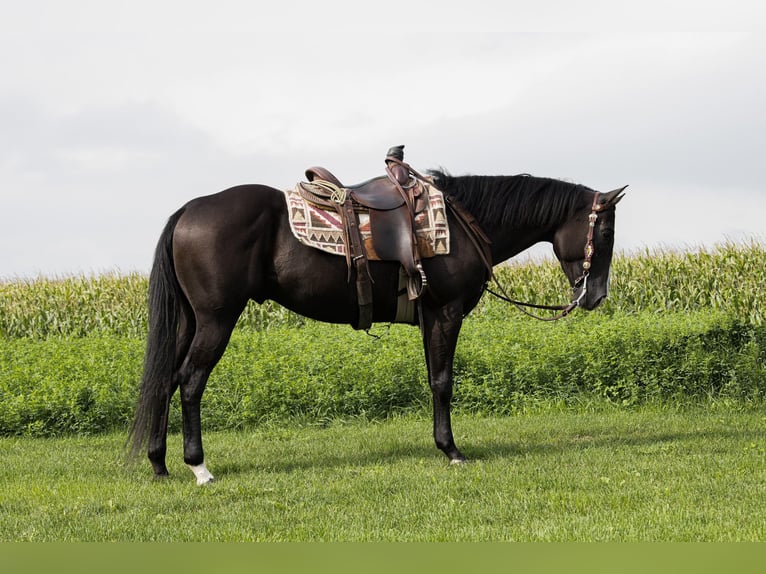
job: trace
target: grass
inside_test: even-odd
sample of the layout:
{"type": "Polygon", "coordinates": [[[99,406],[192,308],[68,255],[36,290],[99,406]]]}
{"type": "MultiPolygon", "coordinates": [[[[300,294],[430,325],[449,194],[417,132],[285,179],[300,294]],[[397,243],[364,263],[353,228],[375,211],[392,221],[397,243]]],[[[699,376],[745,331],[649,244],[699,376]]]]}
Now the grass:
{"type": "Polygon", "coordinates": [[[147,463],[125,468],[120,457],[124,434],[46,439],[0,438],[0,541],[650,541],[766,541],[766,498],[762,497],[766,473],[766,419],[761,412],[711,404],[679,410],[647,406],[637,409],[618,409],[601,403],[572,410],[545,409],[515,417],[484,417],[462,414],[455,421],[456,439],[474,463],[451,468],[431,444],[429,417],[409,414],[382,422],[335,422],[326,427],[289,428],[273,426],[246,432],[218,432],[205,434],[209,465],[219,481],[199,489],[181,460],[179,435],[169,437],[170,478],[154,482],[147,463]]]}

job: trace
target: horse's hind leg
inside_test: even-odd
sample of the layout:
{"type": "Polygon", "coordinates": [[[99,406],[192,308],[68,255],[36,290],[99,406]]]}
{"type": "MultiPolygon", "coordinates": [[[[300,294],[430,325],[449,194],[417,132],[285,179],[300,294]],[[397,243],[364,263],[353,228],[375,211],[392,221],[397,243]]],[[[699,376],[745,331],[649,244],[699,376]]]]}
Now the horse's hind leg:
{"type": "Polygon", "coordinates": [[[166,457],[169,408],[171,399],[177,388],[177,382],[173,381],[165,394],[161,397],[159,408],[160,413],[158,417],[152,421],[148,445],[148,457],[152,465],[156,479],[167,476],[168,472],[165,461],[166,457]]]}
{"type": "Polygon", "coordinates": [[[159,415],[153,420],[149,435],[148,450],[148,456],[153,468],[156,478],[167,476],[168,472],[166,465],[167,438],[170,402],[179,385],[178,371],[187,354],[195,332],[196,325],[193,312],[187,302],[181,301],[181,306],[179,320],[178,336],[175,356],[176,370],[165,394],[161,398],[161,403],[158,409],[159,415]]]}
{"type": "Polygon", "coordinates": [[[241,308],[237,313],[226,315],[197,316],[196,332],[179,372],[178,381],[180,385],[183,417],[184,460],[196,476],[198,484],[204,484],[213,480],[213,476],[206,468],[202,444],[200,406],[201,400],[209,375],[224,353],[241,308]]]}

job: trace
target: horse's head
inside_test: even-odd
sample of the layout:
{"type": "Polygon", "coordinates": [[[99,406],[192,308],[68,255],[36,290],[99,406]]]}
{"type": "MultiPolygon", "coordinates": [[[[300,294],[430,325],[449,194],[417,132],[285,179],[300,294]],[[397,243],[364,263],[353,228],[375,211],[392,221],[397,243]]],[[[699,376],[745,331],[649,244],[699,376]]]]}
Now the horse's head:
{"type": "Polygon", "coordinates": [[[554,251],[573,289],[574,300],[578,301],[578,305],[588,310],[593,310],[605,299],[608,293],[610,267],[613,253],[615,222],[615,206],[622,198],[625,187],[606,193],[592,193],[592,199],[579,210],[556,231],[553,242],[554,251]]]}

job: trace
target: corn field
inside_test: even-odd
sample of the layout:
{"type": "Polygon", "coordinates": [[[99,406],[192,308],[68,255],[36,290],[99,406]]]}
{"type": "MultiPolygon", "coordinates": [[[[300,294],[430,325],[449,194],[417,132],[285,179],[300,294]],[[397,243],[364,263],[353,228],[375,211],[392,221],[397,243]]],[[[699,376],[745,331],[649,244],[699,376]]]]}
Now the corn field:
{"type": "MultiPolygon", "coordinates": [[[[639,253],[616,255],[612,267],[610,296],[599,312],[626,314],[648,312],[688,312],[706,309],[722,311],[754,326],[763,326],[766,312],[766,246],[756,241],[744,244],[723,244],[708,250],[682,252],[645,250],[639,253]]],[[[75,338],[96,335],[113,335],[143,339],[147,328],[147,298],[148,280],[144,274],[128,274],[110,274],[94,277],[79,276],[0,281],[0,337],[41,339],[52,337],[75,338]]],[[[544,260],[508,264],[496,268],[497,279],[512,297],[531,302],[558,303],[569,301],[566,279],[555,261],[544,260]]],[[[240,319],[239,329],[261,331],[270,327],[303,326],[307,320],[271,302],[259,306],[251,302],[240,319]]],[[[475,314],[502,314],[511,318],[519,315],[504,303],[485,295],[475,314]]]]}
{"type": "MultiPolygon", "coordinates": [[[[753,325],[762,326],[766,317],[766,246],[755,241],[745,244],[722,244],[711,249],[691,252],[678,252],[663,250],[646,250],[639,253],[615,255],[612,265],[609,297],[599,309],[601,313],[688,312],[706,309],[725,312],[753,325]]],[[[506,265],[495,269],[497,278],[511,297],[529,302],[568,303],[568,285],[556,261],[541,261],[506,265]]],[[[505,313],[509,312],[506,304],[485,296],[481,308],[483,312],[497,311],[499,304],[505,313]]]]}

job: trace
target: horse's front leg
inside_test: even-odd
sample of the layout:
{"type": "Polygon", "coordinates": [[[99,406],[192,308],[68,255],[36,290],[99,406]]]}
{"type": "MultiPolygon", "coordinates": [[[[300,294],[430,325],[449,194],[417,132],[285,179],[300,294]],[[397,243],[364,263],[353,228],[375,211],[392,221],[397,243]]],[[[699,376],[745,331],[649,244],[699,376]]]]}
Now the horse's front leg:
{"type": "Polygon", "coordinates": [[[455,304],[433,309],[421,304],[421,326],[429,378],[429,384],[432,391],[434,419],[434,438],[436,446],[447,456],[452,464],[464,463],[466,459],[455,445],[451,424],[450,408],[453,391],[453,365],[455,352],[463,315],[461,305],[455,304]]]}

